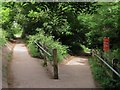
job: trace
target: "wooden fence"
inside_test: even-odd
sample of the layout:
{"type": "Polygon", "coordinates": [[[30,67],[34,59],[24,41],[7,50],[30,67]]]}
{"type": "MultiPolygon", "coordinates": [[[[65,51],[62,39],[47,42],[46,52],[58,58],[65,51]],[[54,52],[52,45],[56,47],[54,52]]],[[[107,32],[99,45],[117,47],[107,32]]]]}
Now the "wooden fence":
{"type": "Polygon", "coordinates": [[[45,44],[43,44],[40,42],[38,42],[34,41],[34,42],[37,46],[39,50],[39,52],[43,55],[44,59],[44,66],[46,66],[49,64],[47,63],[51,63],[49,65],[52,65],[53,69],[53,75],[54,79],[58,79],[59,78],[58,71],[58,66],[57,53],[57,49],[53,49],[50,51],[48,51],[48,47],[45,46],[45,44]],[[50,58],[53,60],[48,59],[50,58]]]}

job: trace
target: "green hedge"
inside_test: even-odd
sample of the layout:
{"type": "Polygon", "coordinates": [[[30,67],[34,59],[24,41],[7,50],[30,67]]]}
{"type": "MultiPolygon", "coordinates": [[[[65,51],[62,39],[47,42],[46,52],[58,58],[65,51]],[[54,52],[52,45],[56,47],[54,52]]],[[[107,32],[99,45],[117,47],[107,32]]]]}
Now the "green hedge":
{"type": "Polygon", "coordinates": [[[63,45],[58,41],[54,41],[53,37],[54,38],[55,37],[48,35],[47,35],[42,31],[44,30],[38,29],[37,28],[38,33],[34,35],[30,35],[28,38],[28,42],[26,43],[28,43],[28,47],[30,52],[33,57],[39,57],[40,53],[39,55],[37,47],[34,42],[34,41],[38,41],[45,45],[47,48],[48,46],[49,51],[48,49],[49,53],[51,53],[52,49],[56,48],[58,52],[57,51],[58,55],[58,60],[59,62],[63,60],[64,57],[68,54],[67,51],[68,47],[64,45],[63,45]]]}

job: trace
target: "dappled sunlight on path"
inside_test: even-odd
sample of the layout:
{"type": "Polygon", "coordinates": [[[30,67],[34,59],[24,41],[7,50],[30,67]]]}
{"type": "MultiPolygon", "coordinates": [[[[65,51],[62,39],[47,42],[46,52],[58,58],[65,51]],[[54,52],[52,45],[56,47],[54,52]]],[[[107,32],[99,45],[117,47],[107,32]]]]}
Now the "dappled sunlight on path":
{"type": "Polygon", "coordinates": [[[19,44],[14,48],[14,52],[27,52],[27,50],[24,44],[19,44]],[[22,48],[21,49],[21,47],[22,47],[22,48]]]}
{"type": "Polygon", "coordinates": [[[87,65],[88,58],[87,60],[87,58],[75,57],[67,63],[65,64],[68,65],[87,65]]]}

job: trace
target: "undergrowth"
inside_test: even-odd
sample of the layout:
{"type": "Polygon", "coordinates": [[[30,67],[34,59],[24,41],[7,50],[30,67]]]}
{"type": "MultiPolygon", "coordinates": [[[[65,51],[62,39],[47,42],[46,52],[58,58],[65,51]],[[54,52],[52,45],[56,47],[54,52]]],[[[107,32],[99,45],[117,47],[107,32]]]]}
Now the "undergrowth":
{"type": "Polygon", "coordinates": [[[28,38],[27,45],[32,56],[35,57],[39,57],[41,56],[39,55],[43,53],[40,53],[39,54],[37,46],[35,45],[34,41],[40,42],[48,48],[48,52],[52,55],[52,50],[56,48],[57,50],[57,52],[58,62],[62,61],[65,56],[67,55],[67,51],[68,47],[63,45],[58,41],[55,41],[53,38],[55,37],[45,34],[44,31],[40,30],[42,29],[37,29],[38,33],[34,35],[30,35],[28,38]]]}
{"type": "Polygon", "coordinates": [[[103,63],[100,62],[98,58],[94,57],[93,57],[89,59],[89,62],[91,66],[92,72],[94,78],[100,85],[102,87],[106,89],[107,88],[119,88],[120,84],[120,80],[118,76],[118,80],[117,78],[116,80],[109,76],[109,75],[105,72],[110,70],[107,68],[106,67],[103,63]]]}
{"type": "Polygon", "coordinates": [[[7,40],[6,38],[7,34],[6,32],[0,29],[0,46],[6,45],[5,44],[7,40]]]}

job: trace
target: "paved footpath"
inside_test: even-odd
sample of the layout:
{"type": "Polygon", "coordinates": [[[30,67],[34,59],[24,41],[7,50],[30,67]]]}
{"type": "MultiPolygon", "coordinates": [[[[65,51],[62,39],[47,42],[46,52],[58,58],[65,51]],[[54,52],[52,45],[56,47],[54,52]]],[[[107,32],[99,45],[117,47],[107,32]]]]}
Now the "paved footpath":
{"type": "Polygon", "coordinates": [[[25,45],[21,43],[17,44],[16,44],[14,48],[12,61],[10,67],[10,71],[9,84],[10,88],[94,88],[96,87],[93,79],[91,73],[87,58],[75,57],[71,60],[68,63],[59,65],[59,75],[60,79],[58,80],[53,79],[49,76],[44,67],[42,67],[42,60],[40,59],[32,58],[28,53],[28,51],[25,45]]]}

